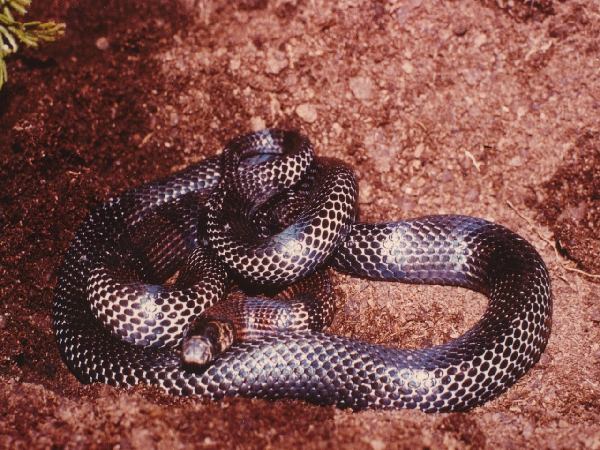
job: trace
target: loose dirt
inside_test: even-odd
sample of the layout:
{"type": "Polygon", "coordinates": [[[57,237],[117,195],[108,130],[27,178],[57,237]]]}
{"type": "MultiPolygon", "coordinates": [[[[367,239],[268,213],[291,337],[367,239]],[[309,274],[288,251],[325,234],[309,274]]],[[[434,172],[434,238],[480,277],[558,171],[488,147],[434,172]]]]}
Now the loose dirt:
{"type": "MultiPolygon", "coordinates": [[[[28,19],[65,21],[67,34],[57,43],[25,51],[9,60],[9,82],[0,93],[0,448],[186,449],[191,448],[495,448],[600,448],[600,297],[598,293],[600,205],[600,3],[596,1],[397,1],[241,0],[235,1],[53,0],[35,3],[28,19]],[[295,128],[310,137],[318,154],[342,159],[354,167],[360,182],[360,208],[363,221],[396,220],[428,214],[460,213],[498,221],[531,241],[545,259],[552,277],[555,300],[553,334],[542,361],[503,396],[467,414],[427,415],[412,411],[355,413],[293,401],[269,402],[236,398],[213,404],[199,399],[169,397],[147,387],[128,389],[81,385],[62,363],[52,334],[51,307],[58,266],[84,216],[111,196],[174,171],[219,151],[231,137],[262,127],[295,128]]],[[[401,347],[417,347],[445,342],[470,328],[485,309],[485,298],[459,289],[378,283],[336,275],[340,309],[331,332],[401,347]]]]}

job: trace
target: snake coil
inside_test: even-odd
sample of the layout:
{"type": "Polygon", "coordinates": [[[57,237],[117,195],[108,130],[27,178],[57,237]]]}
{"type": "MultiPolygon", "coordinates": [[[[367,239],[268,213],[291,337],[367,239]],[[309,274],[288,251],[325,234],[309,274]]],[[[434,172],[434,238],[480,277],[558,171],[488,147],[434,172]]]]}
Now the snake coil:
{"type": "MultiPolygon", "coordinates": [[[[60,268],[54,302],[55,337],[66,365],[83,382],[101,382],[119,386],[147,383],[174,395],[196,395],[216,399],[236,395],[270,399],[295,398],[318,404],[352,408],[417,408],[427,412],[466,411],[503,393],[537,363],[550,336],[553,298],[547,268],[535,249],[518,235],[497,224],[465,216],[443,215],[396,222],[371,224],[356,222],[357,185],[351,170],[339,162],[315,157],[306,137],[291,131],[266,130],[240,136],[229,143],[221,156],[209,158],[167,178],[135,188],[107,201],[83,221],[60,268]],[[486,295],[490,301],[482,318],[466,334],[439,346],[415,350],[393,348],[320,332],[318,328],[330,320],[330,305],[311,308],[328,317],[317,326],[301,327],[235,344],[214,361],[198,368],[182,363],[180,346],[186,327],[223,298],[232,282],[267,289],[310,283],[326,267],[368,279],[466,287],[486,295]]],[[[331,294],[332,289],[319,287],[313,290],[331,294]]]]}

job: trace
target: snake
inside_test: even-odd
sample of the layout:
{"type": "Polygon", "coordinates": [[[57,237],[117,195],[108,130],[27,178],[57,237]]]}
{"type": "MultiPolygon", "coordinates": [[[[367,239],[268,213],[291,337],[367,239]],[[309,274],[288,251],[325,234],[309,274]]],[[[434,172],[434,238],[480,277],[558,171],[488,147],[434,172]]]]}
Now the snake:
{"type": "MultiPolygon", "coordinates": [[[[358,221],[356,179],[350,167],[338,161],[315,156],[308,138],[295,131],[272,129],[243,134],[231,140],[220,154],[205,159],[163,179],[136,187],[106,201],[83,220],[59,269],[53,304],[53,319],[56,341],[65,365],[83,383],[102,382],[113,386],[152,385],[171,395],[192,395],[217,400],[233,396],[273,400],[289,399],[353,409],[417,409],[428,413],[470,410],[503,394],[538,362],[546,347],[551,332],[553,300],[549,274],[543,259],[528,241],[501,225],[478,218],[459,215],[436,215],[390,222],[367,223],[358,221]],[[332,297],[333,289],[326,283],[332,271],[372,280],[463,287],[486,295],[489,303],[481,318],[463,335],[436,346],[412,350],[377,344],[326,332],[321,326],[331,321],[331,306],[301,307],[303,319],[309,312],[325,313],[327,320],[316,319],[320,326],[293,327],[236,341],[212,361],[193,366],[182,360],[182,342],[190,323],[222,302],[231,286],[263,292],[295,289],[296,283],[310,285],[316,276],[326,285],[313,289],[332,297]]],[[[245,300],[248,310],[270,309],[268,303],[255,308],[256,301],[245,300]]]]}

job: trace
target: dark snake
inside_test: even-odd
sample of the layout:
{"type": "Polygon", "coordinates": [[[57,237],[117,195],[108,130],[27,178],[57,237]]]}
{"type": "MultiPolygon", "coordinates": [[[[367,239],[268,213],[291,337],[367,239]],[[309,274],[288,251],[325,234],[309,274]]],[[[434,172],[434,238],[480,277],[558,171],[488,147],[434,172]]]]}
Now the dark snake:
{"type": "Polygon", "coordinates": [[[83,383],[99,382],[120,386],[148,383],[174,395],[196,395],[216,400],[228,396],[274,399],[293,398],[317,404],[351,408],[418,409],[428,412],[467,411],[502,394],[539,361],[550,336],[553,299],[547,267],[531,244],[504,227],[481,219],[449,214],[388,223],[361,223],[355,220],[357,188],[351,169],[335,161],[314,157],[307,139],[295,132],[267,130],[234,138],[220,156],[212,157],[164,179],[135,188],[107,201],[83,221],[60,269],[54,298],[54,329],[64,363],[83,383]],[[481,319],[465,334],[441,345],[417,350],[399,349],[330,334],[308,327],[235,343],[212,363],[197,368],[183,364],[179,344],[187,323],[222,298],[230,280],[266,288],[289,285],[299,280],[308,280],[327,267],[367,279],[465,287],[488,296],[489,304],[481,319]],[[288,217],[269,232],[269,202],[288,217]],[[286,209],[297,195],[306,203],[301,212],[288,213],[286,209]],[[249,217],[266,224],[259,234],[249,217]],[[278,193],[286,190],[293,193],[277,202],[278,193]],[[317,187],[309,190],[308,177],[317,187]]]}

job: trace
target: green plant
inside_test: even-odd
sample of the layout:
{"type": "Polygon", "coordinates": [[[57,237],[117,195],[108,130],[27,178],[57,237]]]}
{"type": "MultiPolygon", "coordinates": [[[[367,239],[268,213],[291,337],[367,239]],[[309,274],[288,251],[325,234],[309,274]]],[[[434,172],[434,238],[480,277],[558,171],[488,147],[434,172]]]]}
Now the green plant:
{"type": "Polygon", "coordinates": [[[31,0],[0,0],[0,90],[8,77],[5,58],[18,50],[18,41],[30,47],[37,48],[39,41],[54,41],[58,35],[63,34],[65,25],[61,23],[49,22],[45,23],[39,22],[29,22],[23,23],[14,19],[13,12],[20,15],[26,15],[27,9],[31,4],[31,0]]]}

